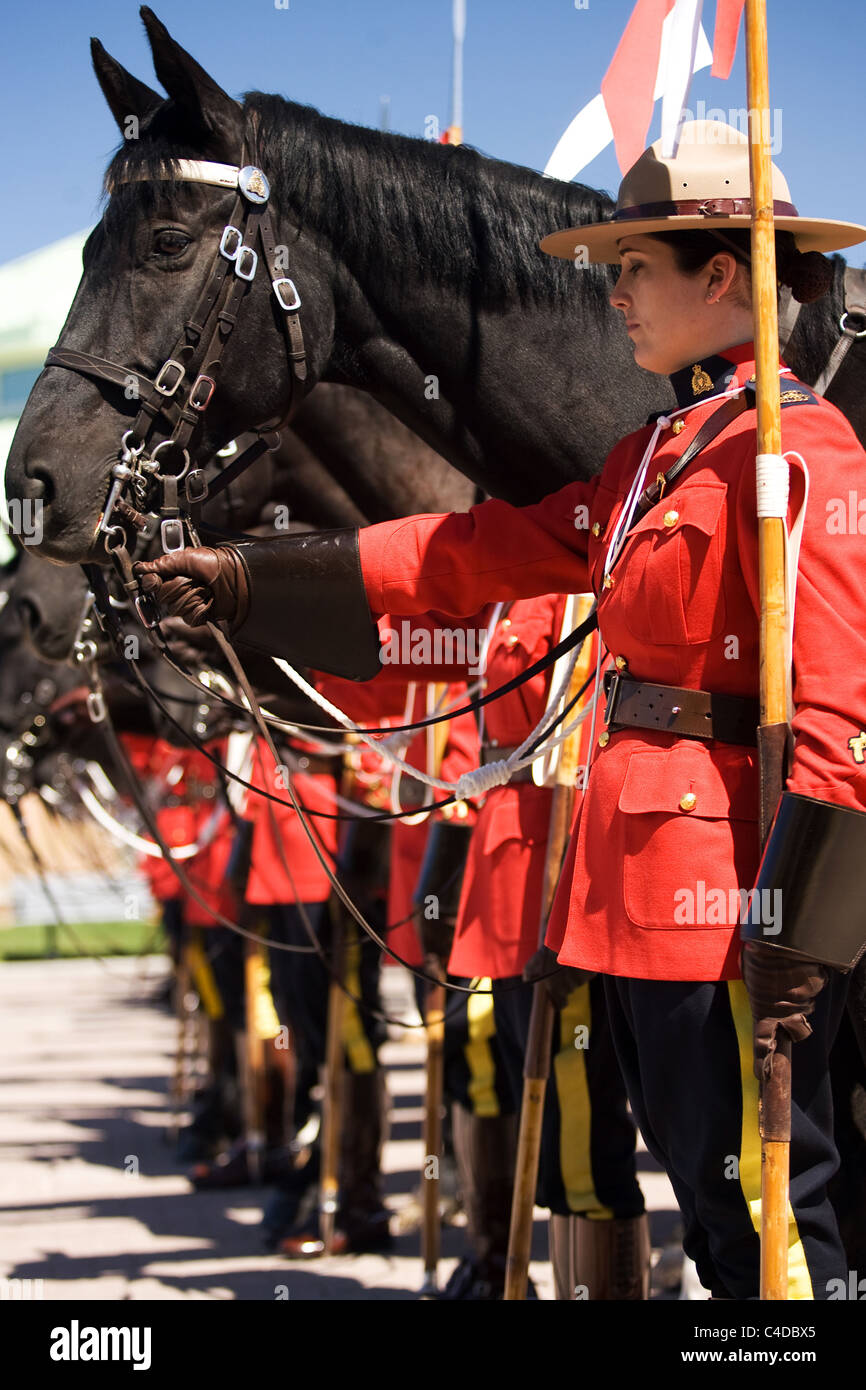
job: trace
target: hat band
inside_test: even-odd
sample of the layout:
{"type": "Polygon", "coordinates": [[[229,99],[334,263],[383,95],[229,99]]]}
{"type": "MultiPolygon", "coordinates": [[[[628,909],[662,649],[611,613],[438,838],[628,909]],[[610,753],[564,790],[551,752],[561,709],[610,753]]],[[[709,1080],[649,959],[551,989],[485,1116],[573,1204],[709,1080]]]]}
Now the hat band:
{"type": "MultiPolygon", "coordinates": [[[[752,203],[750,198],[714,198],[701,200],[666,201],[633,205],[617,209],[613,215],[613,221],[621,221],[680,216],[705,216],[710,217],[734,215],[752,215],[752,203]]],[[[775,201],[773,205],[774,216],[795,217],[799,215],[795,206],[788,202],[775,201]]]]}

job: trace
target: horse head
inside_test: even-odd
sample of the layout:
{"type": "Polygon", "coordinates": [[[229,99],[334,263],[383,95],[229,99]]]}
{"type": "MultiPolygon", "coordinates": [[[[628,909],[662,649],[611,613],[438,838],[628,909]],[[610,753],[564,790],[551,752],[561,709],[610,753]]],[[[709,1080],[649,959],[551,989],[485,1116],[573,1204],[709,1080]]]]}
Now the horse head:
{"type": "Polygon", "coordinates": [[[314,291],[303,307],[306,360],[299,364],[295,284],[303,292],[305,247],[292,246],[290,279],[287,244],[265,246],[267,178],[254,164],[259,140],[254,117],[224,92],[145,7],[142,12],[158,77],[169,96],[164,98],[131,75],[94,40],[92,54],[97,78],[124,139],[107,170],[105,213],[84,247],[83,275],[59,341],[28,400],[10,451],[6,479],[10,518],[39,516],[25,539],[44,555],[62,563],[106,559],[104,515],[115,467],[139,458],[139,445],[147,440],[147,458],[159,458],[156,475],[183,475],[241,431],[281,422],[293,413],[317,376],[319,344],[327,350],[331,324],[328,297],[314,291]]]}

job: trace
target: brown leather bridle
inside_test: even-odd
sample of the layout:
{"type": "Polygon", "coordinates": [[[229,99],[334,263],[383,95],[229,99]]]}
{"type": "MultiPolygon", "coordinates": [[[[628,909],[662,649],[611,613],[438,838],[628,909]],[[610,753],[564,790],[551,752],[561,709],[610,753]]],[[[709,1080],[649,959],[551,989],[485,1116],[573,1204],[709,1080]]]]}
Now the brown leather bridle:
{"type": "MultiPolygon", "coordinates": [[[[163,551],[183,549],[186,542],[179,495],[196,510],[206,498],[221,489],[218,483],[209,485],[202,468],[190,469],[190,441],[214,395],[224,347],[234,327],[244,297],[264,260],[286,336],[291,388],[289,406],[282,417],[255,427],[258,436],[277,432],[297,411],[307,374],[306,354],[299,312],[302,300],[287,268],[277,266],[277,249],[269,207],[270,187],[264,172],[254,163],[238,166],[177,158],[166,162],[156,178],[202,183],[236,191],[236,199],[203,290],[174,347],[153,379],[109,359],[59,346],[48,352],[44,366],[58,366],[135,391],[140,405],[131,428],[123,432],[118,459],[112,466],[112,481],[97,530],[120,572],[121,580],[145,626],[153,626],[134,579],[125,530],[113,517],[119,502],[126,518],[140,516],[157,489],[158,502],[147,509],[159,513],[163,551]],[[161,416],[168,421],[171,433],[151,447],[151,437],[161,416]],[[179,393],[191,381],[183,404],[179,393]],[[258,238],[261,257],[254,247],[258,238]]],[[[251,447],[231,468],[232,479],[268,446],[260,443],[251,447]]],[[[141,181],[153,175],[131,171],[115,183],[141,181]]]]}

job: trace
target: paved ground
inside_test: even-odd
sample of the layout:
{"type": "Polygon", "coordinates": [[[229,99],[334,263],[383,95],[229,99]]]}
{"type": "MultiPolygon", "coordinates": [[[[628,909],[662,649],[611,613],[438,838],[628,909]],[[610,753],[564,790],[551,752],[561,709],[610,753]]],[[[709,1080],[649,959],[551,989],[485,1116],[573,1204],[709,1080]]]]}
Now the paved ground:
{"type": "MultiPolygon", "coordinates": [[[[45,1299],[119,1300],[124,1299],[413,1299],[423,1280],[417,1234],[400,1235],[392,1255],[335,1258],[301,1265],[262,1253],[257,1230],[263,1191],[196,1194],[174,1164],[166,1136],[168,1082],[177,1029],[169,1014],[147,1002],[166,972],[165,962],[152,958],[141,963],[114,958],[104,965],[94,960],[6,963],[0,969],[0,1279],[41,1279],[45,1299]]],[[[393,1037],[384,1051],[392,1104],[392,1130],[385,1154],[389,1204],[399,1213],[409,1203],[421,1162],[422,1049],[416,1032],[393,1037]]],[[[645,1153],[640,1156],[641,1180],[651,1210],[656,1256],[676,1228],[676,1206],[667,1180],[645,1153]]],[[[552,1298],[543,1219],[536,1221],[533,1273],[541,1298],[552,1298]]],[[[410,994],[402,970],[386,970],[390,1012],[408,1009],[410,994]]],[[[444,1231],[442,1277],[449,1273],[462,1246],[462,1231],[452,1227],[444,1231]]],[[[660,1292],[675,1249],[670,1247],[654,1278],[660,1292]]]]}

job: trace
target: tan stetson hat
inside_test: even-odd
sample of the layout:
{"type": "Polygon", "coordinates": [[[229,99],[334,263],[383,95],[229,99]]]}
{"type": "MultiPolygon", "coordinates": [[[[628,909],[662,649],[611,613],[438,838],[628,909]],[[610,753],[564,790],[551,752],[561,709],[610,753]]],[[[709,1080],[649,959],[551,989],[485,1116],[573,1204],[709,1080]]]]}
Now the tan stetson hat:
{"type": "MultiPolygon", "coordinates": [[[[748,138],[738,129],[720,122],[705,120],[683,123],[677,157],[668,160],[661,155],[661,139],[647,149],[626,174],[620,186],[616,210],[608,221],[554,232],[539,242],[542,250],[555,257],[571,260],[579,253],[588,262],[620,263],[617,241],[629,232],[636,234],[659,231],[749,227],[751,211],[748,138]]],[[[775,229],[793,232],[798,250],[829,252],[866,240],[866,227],[851,223],[801,217],[793,205],[786,180],[776,165],[772,165],[775,229]]]]}

